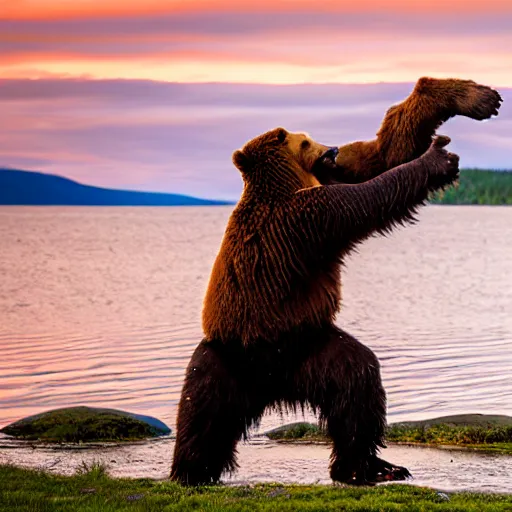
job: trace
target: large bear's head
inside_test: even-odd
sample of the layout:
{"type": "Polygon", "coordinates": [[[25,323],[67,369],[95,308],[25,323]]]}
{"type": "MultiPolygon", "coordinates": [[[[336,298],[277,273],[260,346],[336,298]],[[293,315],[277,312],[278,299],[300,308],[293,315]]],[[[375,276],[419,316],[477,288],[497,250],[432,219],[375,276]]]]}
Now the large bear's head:
{"type": "Polygon", "coordinates": [[[241,172],[246,185],[254,187],[261,191],[282,193],[287,192],[293,193],[301,189],[321,185],[315,175],[315,169],[319,166],[335,166],[335,160],[338,150],[319,143],[310,138],[307,134],[289,132],[283,128],[276,128],[251,140],[240,150],[235,151],[233,155],[233,162],[241,172]]]}

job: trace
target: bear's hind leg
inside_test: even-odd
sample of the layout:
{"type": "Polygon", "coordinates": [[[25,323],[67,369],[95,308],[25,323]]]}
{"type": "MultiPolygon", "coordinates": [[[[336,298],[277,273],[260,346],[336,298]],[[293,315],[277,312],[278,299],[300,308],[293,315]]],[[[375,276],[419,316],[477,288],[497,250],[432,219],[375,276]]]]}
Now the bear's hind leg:
{"type": "Polygon", "coordinates": [[[251,425],[261,417],[263,410],[250,400],[239,377],[232,371],[231,366],[219,350],[210,343],[204,341],[196,348],[188,366],[179,406],[177,424],[177,435],[171,474],[171,479],[186,485],[196,485],[217,483],[224,471],[231,472],[236,469],[236,444],[251,425]]]}
{"type": "Polygon", "coordinates": [[[386,421],[386,399],[380,376],[380,366],[377,358],[372,351],[347,333],[332,326],[327,340],[320,344],[319,349],[304,362],[296,377],[298,388],[305,386],[302,391],[315,410],[319,411],[321,424],[326,427],[327,431],[333,442],[330,471],[333,480],[355,485],[369,484],[384,480],[402,480],[410,476],[409,472],[404,468],[387,463],[377,457],[378,447],[383,447],[386,421]],[[301,376],[307,378],[300,384],[301,376]]]}

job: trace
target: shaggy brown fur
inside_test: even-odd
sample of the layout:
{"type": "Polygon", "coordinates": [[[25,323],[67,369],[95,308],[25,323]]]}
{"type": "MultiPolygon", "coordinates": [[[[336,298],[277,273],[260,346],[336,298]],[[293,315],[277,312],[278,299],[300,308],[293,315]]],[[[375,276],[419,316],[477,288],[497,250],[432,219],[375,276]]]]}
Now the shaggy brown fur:
{"type": "Polygon", "coordinates": [[[401,103],[390,108],[387,112],[375,140],[350,143],[339,148],[339,152],[336,162],[338,167],[335,172],[330,168],[318,168],[317,176],[324,185],[338,182],[349,183],[358,183],[366,181],[396,166],[418,158],[427,150],[437,129],[450,118],[459,115],[481,120],[497,115],[502,99],[498,92],[486,86],[480,85],[470,80],[450,79],[436,79],[424,77],[419,79],[412,93],[401,103]]]}
{"type": "Polygon", "coordinates": [[[217,482],[223,472],[236,469],[236,444],[251,425],[257,424],[266,408],[283,406],[291,409],[309,404],[318,414],[333,440],[330,475],[334,480],[352,483],[369,483],[384,479],[403,479],[409,475],[407,470],[377,458],[378,447],[382,447],[385,423],[385,394],[381,383],[378,359],[368,348],[333,324],[340,305],[340,261],[349,250],[372,234],[386,232],[396,224],[409,221],[430,192],[451,184],[458,174],[458,158],[442,149],[450,139],[438,138],[421,158],[398,167],[368,182],[358,185],[317,186],[311,175],[317,163],[333,162],[336,153],[300,134],[291,134],[280,128],[253,139],[232,158],[244,177],[244,192],[229,221],[219,254],[214,266],[204,304],[203,323],[205,338],[195,351],[189,364],[178,412],[177,437],[171,477],[183,483],[192,484],[217,482]]]}

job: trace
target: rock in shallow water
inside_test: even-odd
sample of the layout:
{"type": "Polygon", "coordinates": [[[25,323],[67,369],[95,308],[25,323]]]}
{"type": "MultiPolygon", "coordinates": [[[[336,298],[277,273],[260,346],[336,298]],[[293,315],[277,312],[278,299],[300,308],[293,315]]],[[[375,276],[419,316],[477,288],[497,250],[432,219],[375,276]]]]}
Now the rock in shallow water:
{"type": "Polygon", "coordinates": [[[128,441],[145,439],[171,434],[171,429],[158,419],[148,416],[140,415],[120,410],[80,406],[53,410],[25,418],[9,425],[0,430],[4,434],[21,439],[65,443],[109,441],[128,441]]]}
{"type": "MultiPolygon", "coordinates": [[[[512,455],[512,417],[503,415],[467,414],[440,417],[426,420],[395,423],[390,424],[386,433],[386,439],[390,442],[420,444],[425,444],[433,446],[455,446],[483,451],[487,451],[512,455]]],[[[315,424],[299,422],[282,426],[264,433],[271,440],[294,442],[330,442],[329,436],[315,424]]]]}

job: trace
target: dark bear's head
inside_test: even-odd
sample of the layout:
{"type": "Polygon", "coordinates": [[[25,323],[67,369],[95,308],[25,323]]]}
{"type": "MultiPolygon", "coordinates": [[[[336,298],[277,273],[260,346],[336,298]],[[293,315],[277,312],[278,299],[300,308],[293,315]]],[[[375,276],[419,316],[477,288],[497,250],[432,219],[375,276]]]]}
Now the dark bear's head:
{"type": "Polygon", "coordinates": [[[233,155],[233,162],[240,171],[246,184],[262,190],[281,192],[295,192],[301,189],[320,185],[314,171],[319,167],[334,166],[338,148],[331,148],[315,141],[306,134],[289,132],[283,128],[276,128],[251,140],[240,150],[235,151],[233,155]]]}

